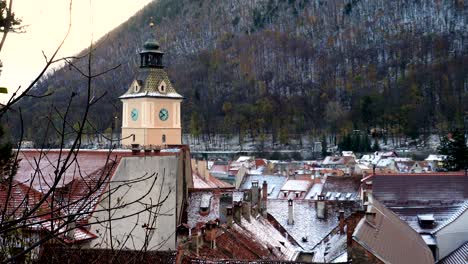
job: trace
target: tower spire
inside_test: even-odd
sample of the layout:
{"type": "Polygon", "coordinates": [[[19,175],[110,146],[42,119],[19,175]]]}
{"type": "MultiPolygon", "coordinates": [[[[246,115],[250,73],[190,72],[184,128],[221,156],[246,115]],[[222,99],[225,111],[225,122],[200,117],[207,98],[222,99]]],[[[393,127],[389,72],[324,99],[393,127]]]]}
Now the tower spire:
{"type": "Polygon", "coordinates": [[[141,59],[140,68],[164,68],[162,62],[162,58],[164,53],[159,50],[160,46],[157,40],[156,41],[154,30],[155,24],[151,16],[149,25],[150,29],[150,38],[143,44],[143,49],[140,53],[141,59]]]}

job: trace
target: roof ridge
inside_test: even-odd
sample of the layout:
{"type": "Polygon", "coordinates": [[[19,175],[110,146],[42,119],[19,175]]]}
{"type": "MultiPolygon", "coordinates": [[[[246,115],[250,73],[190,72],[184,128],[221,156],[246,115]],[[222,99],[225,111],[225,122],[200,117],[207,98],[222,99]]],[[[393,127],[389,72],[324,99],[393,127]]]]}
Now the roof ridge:
{"type": "Polygon", "coordinates": [[[436,233],[460,217],[464,212],[468,210],[468,201],[467,199],[464,203],[451,217],[441,224],[441,225],[431,232],[431,234],[435,234],[436,233]]]}

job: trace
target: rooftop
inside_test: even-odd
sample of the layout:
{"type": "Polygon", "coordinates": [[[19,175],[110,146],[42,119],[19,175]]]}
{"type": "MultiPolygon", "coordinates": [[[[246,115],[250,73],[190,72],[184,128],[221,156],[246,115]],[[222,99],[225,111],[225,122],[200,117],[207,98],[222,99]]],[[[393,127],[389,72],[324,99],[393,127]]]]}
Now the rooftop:
{"type": "Polygon", "coordinates": [[[448,173],[423,173],[401,174],[377,174],[372,177],[373,196],[386,205],[403,204],[407,205],[434,202],[450,202],[463,201],[468,198],[468,179],[463,172],[452,172],[448,173]]]}
{"type": "Polygon", "coordinates": [[[467,263],[468,257],[468,242],[464,244],[444,258],[439,261],[438,264],[454,264],[467,263]]]}
{"type": "Polygon", "coordinates": [[[360,179],[356,177],[349,177],[331,176],[327,176],[325,182],[323,186],[322,192],[327,200],[357,200],[359,197],[360,179]]]}
{"type": "Polygon", "coordinates": [[[380,260],[385,263],[399,263],[403,264],[418,263],[434,263],[432,252],[418,233],[417,233],[389,209],[375,199],[370,196],[368,211],[376,215],[367,215],[360,220],[353,234],[353,239],[380,260]]]}
{"type": "MultiPolygon", "coordinates": [[[[294,217],[295,221],[293,225],[288,225],[287,221],[288,219],[288,200],[268,200],[267,210],[270,215],[275,218],[278,223],[285,228],[285,229],[303,248],[305,252],[312,252],[313,247],[319,242],[333,229],[338,225],[338,208],[332,205],[327,207],[327,217],[324,219],[318,219],[315,202],[308,200],[294,200],[294,217]]],[[[347,210],[345,215],[349,215],[351,211],[347,210]]]]}
{"type": "Polygon", "coordinates": [[[287,179],[285,176],[279,175],[248,175],[250,176],[245,176],[243,181],[240,187],[240,189],[250,189],[252,185],[252,181],[258,181],[260,189],[263,182],[266,181],[268,186],[268,198],[271,199],[275,199],[277,198],[281,188],[286,180],[287,179]]]}
{"type": "Polygon", "coordinates": [[[464,205],[466,203],[458,202],[457,203],[447,204],[436,204],[405,206],[397,205],[399,206],[387,206],[394,212],[418,233],[430,233],[436,230],[455,215],[464,205]],[[425,225],[421,226],[418,220],[418,216],[422,215],[432,215],[435,222],[431,225],[425,225]]]}
{"type": "Polygon", "coordinates": [[[145,69],[140,69],[136,80],[141,87],[141,88],[135,90],[133,87],[130,87],[126,93],[119,97],[120,99],[124,99],[142,97],[153,97],[166,98],[183,99],[183,96],[177,93],[172,84],[167,74],[164,69],[156,68],[143,68],[145,69]],[[166,86],[165,91],[167,92],[160,93],[159,86],[164,82],[166,86]]]}
{"type": "Polygon", "coordinates": [[[288,179],[285,184],[281,187],[281,191],[294,191],[305,192],[309,191],[310,188],[313,182],[308,180],[302,180],[288,179]]]}

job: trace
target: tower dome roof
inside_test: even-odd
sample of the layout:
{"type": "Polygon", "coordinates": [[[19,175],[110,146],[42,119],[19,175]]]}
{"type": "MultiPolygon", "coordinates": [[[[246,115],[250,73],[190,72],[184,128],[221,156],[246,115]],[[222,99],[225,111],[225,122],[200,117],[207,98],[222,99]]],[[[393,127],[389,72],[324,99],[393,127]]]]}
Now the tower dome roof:
{"type": "Polygon", "coordinates": [[[151,38],[147,40],[144,44],[144,46],[143,44],[145,50],[158,50],[160,46],[157,40],[153,38],[151,38]]]}

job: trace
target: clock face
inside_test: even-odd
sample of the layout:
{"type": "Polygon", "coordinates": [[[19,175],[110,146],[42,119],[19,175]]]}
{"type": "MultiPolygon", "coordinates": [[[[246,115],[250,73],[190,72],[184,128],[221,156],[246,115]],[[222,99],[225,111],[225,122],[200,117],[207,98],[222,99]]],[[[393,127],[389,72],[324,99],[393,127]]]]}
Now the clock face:
{"type": "Polygon", "coordinates": [[[134,108],[133,108],[131,112],[131,117],[133,121],[136,121],[138,118],[138,110],[134,108]]]}
{"type": "Polygon", "coordinates": [[[159,115],[160,120],[165,121],[168,119],[169,115],[168,110],[167,110],[163,108],[163,109],[160,110],[159,115]]]}

